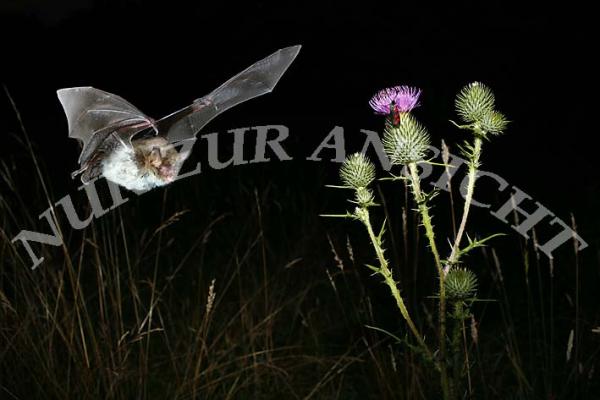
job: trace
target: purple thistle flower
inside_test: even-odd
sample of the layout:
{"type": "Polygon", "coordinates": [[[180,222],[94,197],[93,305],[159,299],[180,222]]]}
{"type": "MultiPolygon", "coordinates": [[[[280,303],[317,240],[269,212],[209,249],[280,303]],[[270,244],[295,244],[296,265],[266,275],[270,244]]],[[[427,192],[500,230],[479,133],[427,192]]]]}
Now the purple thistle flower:
{"type": "Polygon", "coordinates": [[[398,93],[395,99],[395,104],[399,112],[403,113],[410,112],[414,108],[418,106],[418,100],[421,94],[421,90],[417,88],[413,87],[405,86],[399,86],[398,89],[398,93]]]}
{"type": "Polygon", "coordinates": [[[409,112],[418,105],[418,100],[421,93],[421,90],[414,87],[406,86],[397,86],[389,88],[383,89],[374,95],[369,102],[370,106],[374,109],[376,113],[388,115],[393,113],[393,111],[404,113],[409,112]]]}
{"type": "Polygon", "coordinates": [[[395,99],[397,95],[398,91],[398,87],[392,87],[390,88],[386,88],[381,90],[374,95],[369,102],[370,106],[373,108],[376,113],[389,115],[391,112],[391,107],[392,103],[395,103],[395,99]]]}

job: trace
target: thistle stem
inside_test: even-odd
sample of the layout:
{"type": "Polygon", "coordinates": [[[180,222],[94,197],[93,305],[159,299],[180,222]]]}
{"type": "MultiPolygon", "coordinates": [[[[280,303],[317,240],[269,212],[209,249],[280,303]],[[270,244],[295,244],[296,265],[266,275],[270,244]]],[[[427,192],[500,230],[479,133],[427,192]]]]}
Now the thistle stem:
{"type": "Polygon", "coordinates": [[[479,161],[481,155],[482,145],[482,140],[480,136],[476,135],[474,140],[472,153],[470,155],[469,163],[468,180],[462,217],[458,232],[452,247],[448,265],[452,265],[458,262],[459,254],[459,248],[462,237],[464,233],[472,201],[477,173],[480,164],[479,161]]]}
{"type": "MultiPolygon", "coordinates": [[[[409,328],[428,358],[433,361],[434,357],[429,348],[424,341],[422,336],[418,330],[407,309],[397,284],[394,280],[387,261],[384,254],[384,249],[382,248],[380,238],[375,235],[371,224],[369,211],[365,206],[357,209],[357,215],[366,228],[370,239],[376,253],[380,266],[379,272],[383,277],[393,296],[399,309],[409,328]]],[[[438,369],[437,363],[435,363],[438,369]]]]}
{"type": "Polygon", "coordinates": [[[451,342],[452,350],[452,363],[453,387],[452,389],[454,393],[461,380],[461,370],[464,364],[460,361],[461,347],[462,343],[461,340],[461,336],[463,324],[463,303],[459,301],[454,304],[454,312],[453,316],[454,320],[454,324],[451,342]]]}
{"type": "Polygon", "coordinates": [[[441,378],[441,383],[444,399],[448,399],[451,397],[450,392],[450,388],[447,371],[446,350],[446,302],[445,287],[444,283],[445,279],[445,274],[441,262],[435,239],[432,221],[427,204],[426,198],[421,189],[417,166],[415,162],[410,162],[408,167],[412,190],[421,218],[425,231],[435,262],[439,277],[439,337],[440,359],[439,367],[441,378]]]}

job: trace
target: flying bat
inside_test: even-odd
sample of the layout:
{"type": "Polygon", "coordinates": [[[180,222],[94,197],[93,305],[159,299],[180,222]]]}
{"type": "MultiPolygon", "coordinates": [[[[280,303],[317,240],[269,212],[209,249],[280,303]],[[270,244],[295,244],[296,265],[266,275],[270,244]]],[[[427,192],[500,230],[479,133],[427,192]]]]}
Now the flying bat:
{"type": "Polygon", "coordinates": [[[61,89],[56,92],[68,119],[69,137],[77,139],[81,142],[82,148],[79,158],[80,169],[73,173],[72,177],[80,175],[84,184],[101,175],[107,179],[130,190],[144,191],[173,182],[177,176],[182,165],[191,152],[176,150],[176,144],[195,138],[196,134],[212,119],[229,108],[272,91],[279,80],[298,54],[301,45],[281,49],[254,64],[235,76],[207,95],[196,100],[191,104],[158,120],[150,118],[121,97],[92,87],[78,87],[61,89]]]}

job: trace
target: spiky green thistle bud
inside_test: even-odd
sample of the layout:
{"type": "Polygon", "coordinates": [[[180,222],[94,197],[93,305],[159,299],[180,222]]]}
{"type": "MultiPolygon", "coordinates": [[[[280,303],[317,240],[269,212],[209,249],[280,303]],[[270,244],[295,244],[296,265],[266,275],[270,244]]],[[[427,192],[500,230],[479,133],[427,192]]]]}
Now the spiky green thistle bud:
{"type": "Polygon", "coordinates": [[[383,137],[383,146],[392,164],[397,165],[402,165],[423,160],[430,144],[430,138],[426,128],[419,123],[411,114],[405,114],[400,117],[399,123],[396,125],[387,120],[383,137]]]}
{"type": "Polygon", "coordinates": [[[456,111],[465,123],[475,123],[481,121],[484,116],[494,111],[494,105],[495,99],[491,90],[485,85],[479,82],[473,82],[463,88],[459,93],[455,101],[456,111]]]}
{"type": "Polygon", "coordinates": [[[375,178],[375,167],[373,163],[371,163],[365,155],[361,153],[354,153],[347,157],[340,170],[340,176],[343,183],[347,186],[355,189],[368,187],[375,178]]]}
{"type": "Polygon", "coordinates": [[[357,204],[363,207],[373,205],[374,203],[374,196],[371,190],[367,188],[363,187],[360,187],[356,189],[355,196],[355,200],[357,204]]]}
{"type": "Polygon", "coordinates": [[[481,120],[478,122],[479,126],[484,132],[496,135],[501,134],[508,124],[508,122],[503,114],[496,111],[492,111],[482,116],[481,120]]]}
{"type": "Polygon", "coordinates": [[[453,300],[466,299],[475,295],[477,288],[477,277],[473,272],[465,268],[454,267],[449,270],[445,278],[444,284],[447,298],[453,300]]]}

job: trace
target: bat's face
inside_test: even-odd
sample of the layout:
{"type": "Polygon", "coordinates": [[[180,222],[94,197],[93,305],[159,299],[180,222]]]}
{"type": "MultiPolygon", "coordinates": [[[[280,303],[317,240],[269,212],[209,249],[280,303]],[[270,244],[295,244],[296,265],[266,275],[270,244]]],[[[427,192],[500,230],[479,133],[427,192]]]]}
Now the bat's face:
{"type": "Polygon", "coordinates": [[[130,190],[143,191],[159,186],[164,186],[174,181],[181,167],[183,159],[176,149],[162,137],[158,136],[153,138],[136,140],[132,142],[133,147],[120,146],[102,161],[102,172],[105,178],[130,190]]]}

